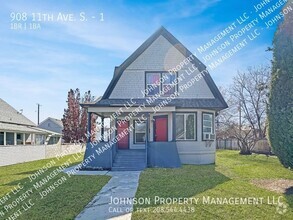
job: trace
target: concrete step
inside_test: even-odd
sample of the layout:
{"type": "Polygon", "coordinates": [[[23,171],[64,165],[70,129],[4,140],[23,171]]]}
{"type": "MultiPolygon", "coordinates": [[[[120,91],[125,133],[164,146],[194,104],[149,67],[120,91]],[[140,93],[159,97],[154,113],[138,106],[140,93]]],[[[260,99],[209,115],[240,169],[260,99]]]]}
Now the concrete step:
{"type": "Polygon", "coordinates": [[[112,171],[133,171],[144,170],[146,167],[146,154],[145,150],[118,150],[113,163],[112,171]]]}
{"type": "Polygon", "coordinates": [[[147,154],[121,154],[117,153],[116,156],[119,157],[143,157],[147,154]]]}
{"type": "Polygon", "coordinates": [[[144,166],[147,164],[145,163],[115,163],[114,161],[113,166],[114,167],[121,167],[126,166],[133,167],[140,166],[144,166]]]}
{"type": "Polygon", "coordinates": [[[140,171],[145,169],[145,167],[112,167],[112,171],[140,171]]]}
{"type": "Polygon", "coordinates": [[[118,150],[117,153],[119,154],[123,154],[123,155],[127,154],[128,155],[145,154],[145,150],[118,150]]]}
{"type": "Polygon", "coordinates": [[[114,161],[144,161],[147,159],[144,157],[142,158],[115,158],[114,161]]]}

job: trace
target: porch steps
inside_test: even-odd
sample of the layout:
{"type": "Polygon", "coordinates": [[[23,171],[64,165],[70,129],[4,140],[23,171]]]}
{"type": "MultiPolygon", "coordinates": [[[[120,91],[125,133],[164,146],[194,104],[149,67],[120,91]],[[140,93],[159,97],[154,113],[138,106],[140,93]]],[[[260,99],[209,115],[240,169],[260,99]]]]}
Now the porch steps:
{"type": "Polygon", "coordinates": [[[146,168],[146,155],[145,150],[118,150],[112,166],[112,171],[138,171],[142,170],[146,168]]]}

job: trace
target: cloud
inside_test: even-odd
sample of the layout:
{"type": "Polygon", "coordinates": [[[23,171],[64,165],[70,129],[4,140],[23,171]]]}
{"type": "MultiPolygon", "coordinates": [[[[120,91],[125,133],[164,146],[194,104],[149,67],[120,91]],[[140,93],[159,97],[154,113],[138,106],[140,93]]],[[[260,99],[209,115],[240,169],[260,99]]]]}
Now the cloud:
{"type": "Polygon", "coordinates": [[[214,6],[222,0],[208,0],[210,1],[205,0],[201,0],[193,1],[183,0],[179,2],[177,1],[172,0],[171,2],[174,3],[179,3],[177,4],[173,4],[174,6],[173,10],[174,10],[178,13],[178,17],[187,18],[185,17],[195,16],[200,14],[206,10],[214,6]]]}

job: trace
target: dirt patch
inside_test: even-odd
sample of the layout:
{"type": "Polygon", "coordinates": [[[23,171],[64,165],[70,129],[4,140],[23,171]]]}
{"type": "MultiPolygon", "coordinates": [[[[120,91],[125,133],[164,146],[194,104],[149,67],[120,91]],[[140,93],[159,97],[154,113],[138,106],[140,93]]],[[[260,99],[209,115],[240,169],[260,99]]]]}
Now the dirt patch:
{"type": "Polygon", "coordinates": [[[289,195],[293,194],[293,180],[283,179],[271,179],[269,180],[255,180],[251,181],[253,184],[261,188],[280,193],[283,193],[289,195]]]}

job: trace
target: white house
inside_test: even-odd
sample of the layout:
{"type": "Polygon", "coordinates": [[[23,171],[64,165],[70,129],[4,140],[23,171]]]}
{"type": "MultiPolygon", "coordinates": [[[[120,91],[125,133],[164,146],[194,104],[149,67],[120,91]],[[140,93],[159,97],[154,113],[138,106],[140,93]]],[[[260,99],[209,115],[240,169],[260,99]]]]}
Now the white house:
{"type": "Polygon", "coordinates": [[[19,112],[6,102],[0,98],[0,146],[21,145],[35,145],[46,144],[50,143],[54,144],[58,143],[61,137],[61,134],[37,127],[34,123],[27,118],[20,112],[19,112]],[[55,141],[52,142],[53,138],[55,141]]]}
{"type": "Polygon", "coordinates": [[[215,162],[215,118],[218,111],[227,108],[226,103],[203,63],[199,60],[170,33],[163,26],[149,38],[128,58],[119,66],[115,68],[113,77],[102,98],[94,103],[85,103],[81,105],[88,110],[89,114],[96,114],[101,117],[103,122],[105,118],[110,118],[112,131],[109,142],[88,143],[84,159],[95,153],[97,158],[89,163],[85,163],[84,168],[92,169],[133,170],[139,170],[147,167],[178,167],[182,164],[211,164],[215,162]]]}
{"type": "Polygon", "coordinates": [[[61,120],[49,117],[48,118],[41,122],[38,126],[40,128],[52,131],[56,133],[62,134],[63,126],[63,124],[61,120]]]}

